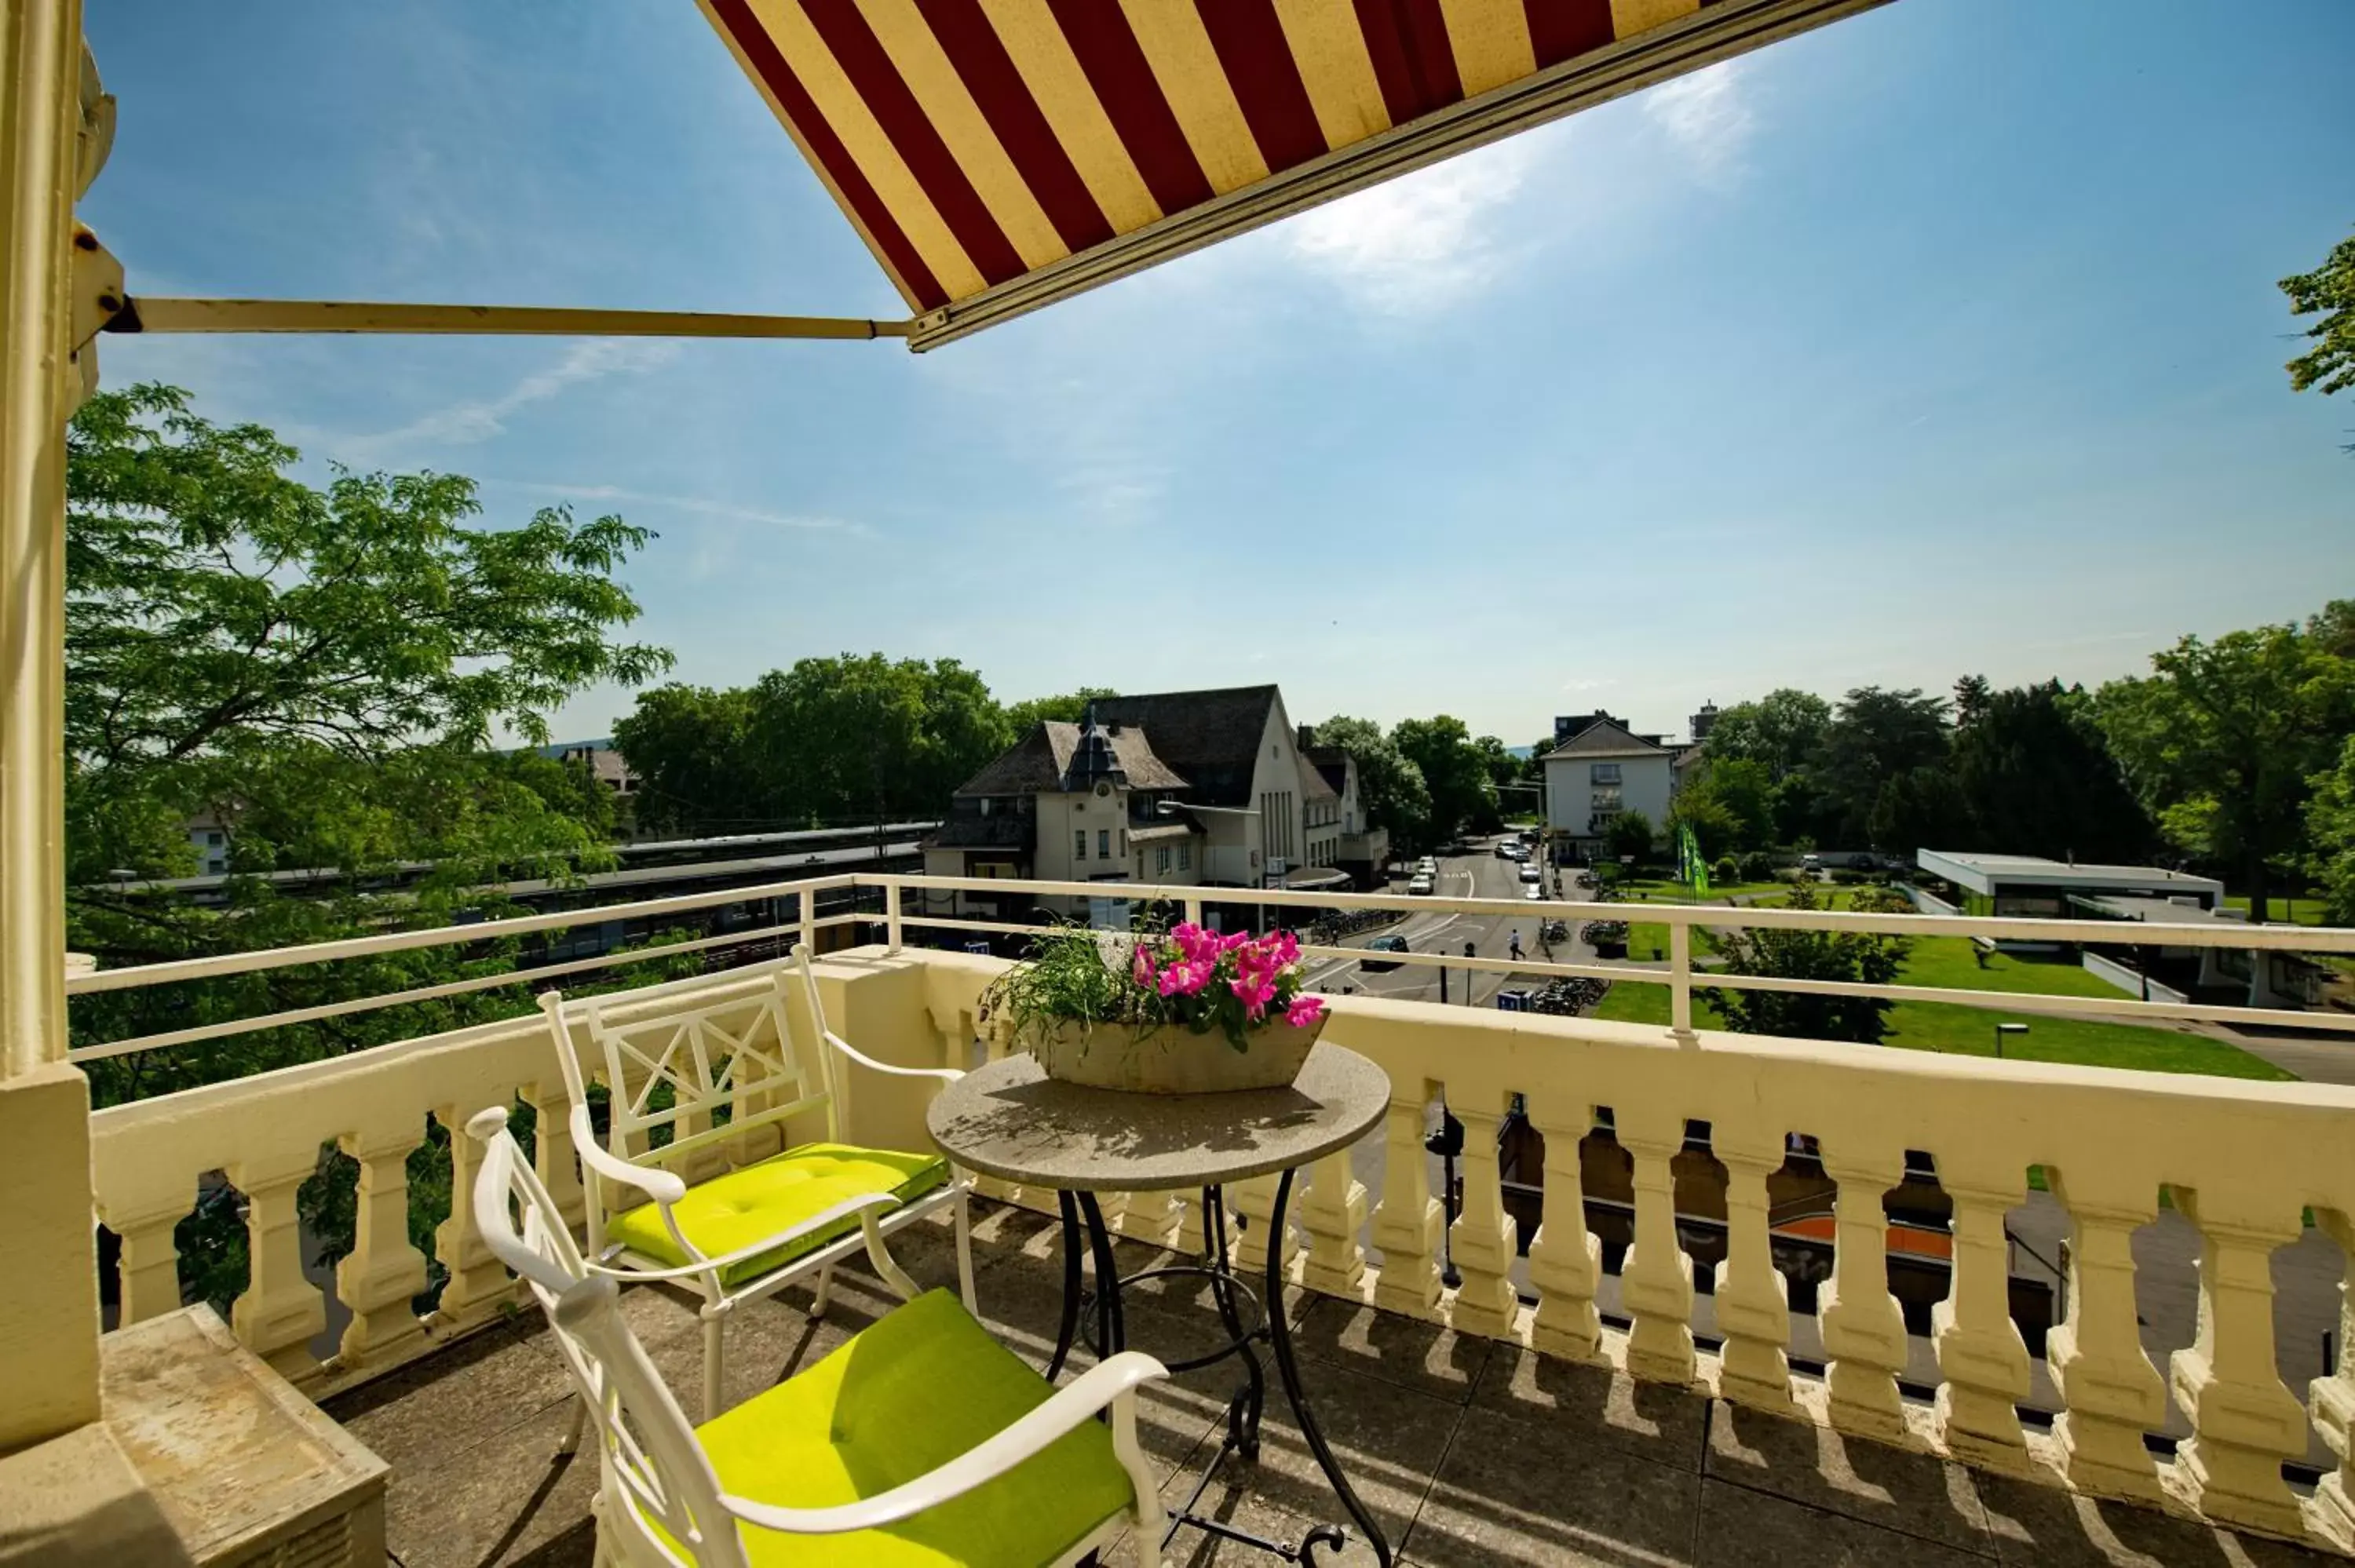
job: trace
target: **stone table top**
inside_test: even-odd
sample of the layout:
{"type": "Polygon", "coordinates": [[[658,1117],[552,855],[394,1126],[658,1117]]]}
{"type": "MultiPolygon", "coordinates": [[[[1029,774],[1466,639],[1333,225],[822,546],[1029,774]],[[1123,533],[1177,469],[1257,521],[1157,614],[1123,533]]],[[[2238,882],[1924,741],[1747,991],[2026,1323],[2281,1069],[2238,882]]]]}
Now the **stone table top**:
{"type": "Polygon", "coordinates": [[[1141,1192],[1192,1190],[1297,1168],[1353,1144],[1381,1121],[1391,1095],[1388,1075],[1362,1054],[1320,1041],[1293,1085],[1283,1088],[1168,1096],[1107,1090],[1050,1080],[1031,1054],[1013,1054],[972,1072],[934,1097],[928,1114],[928,1128],[943,1150],[958,1165],[1007,1181],[1072,1191],[1141,1192]]]}

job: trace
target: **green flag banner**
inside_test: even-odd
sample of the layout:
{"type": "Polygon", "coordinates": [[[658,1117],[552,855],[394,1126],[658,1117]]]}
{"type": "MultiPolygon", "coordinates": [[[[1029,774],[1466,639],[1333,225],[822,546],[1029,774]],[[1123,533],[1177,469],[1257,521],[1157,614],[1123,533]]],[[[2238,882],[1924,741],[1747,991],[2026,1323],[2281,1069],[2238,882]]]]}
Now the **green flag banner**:
{"type": "Polygon", "coordinates": [[[1707,863],[1699,848],[1696,837],[1689,824],[1679,824],[1678,836],[1680,874],[1694,896],[1706,896],[1710,890],[1707,863]]]}

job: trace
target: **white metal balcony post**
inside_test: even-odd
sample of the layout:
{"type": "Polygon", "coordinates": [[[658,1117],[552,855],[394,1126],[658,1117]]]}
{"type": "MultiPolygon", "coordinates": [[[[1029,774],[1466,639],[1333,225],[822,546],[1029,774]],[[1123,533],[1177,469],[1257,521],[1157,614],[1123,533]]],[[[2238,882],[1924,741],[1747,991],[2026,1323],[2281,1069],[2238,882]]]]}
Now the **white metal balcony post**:
{"type": "Polygon", "coordinates": [[[1689,924],[1672,917],[1669,929],[1671,1032],[1680,1043],[1692,1044],[1696,1041],[1692,1026],[1691,988],[1691,936],[1689,924]]]}
{"type": "Polygon", "coordinates": [[[887,952],[896,955],[901,950],[903,943],[902,911],[902,892],[899,878],[881,878],[885,902],[887,952]]]}
{"type": "Polygon", "coordinates": [[[84,136],[83,86],[97,111],[94,70],[84,76],[80,0],[0,0],[0,1177],[10,1195],[10,1285],[0,1308],[0,1454],[40,1442],[99,1419],[99,1326],[87,1083],[68,1063],[64,923],[64,609],[65,424],[80,394],[73,327],[78,255],[84,270],[103,252],[76,250],[72,205],[102,158],[103,139],[84,136]]]}

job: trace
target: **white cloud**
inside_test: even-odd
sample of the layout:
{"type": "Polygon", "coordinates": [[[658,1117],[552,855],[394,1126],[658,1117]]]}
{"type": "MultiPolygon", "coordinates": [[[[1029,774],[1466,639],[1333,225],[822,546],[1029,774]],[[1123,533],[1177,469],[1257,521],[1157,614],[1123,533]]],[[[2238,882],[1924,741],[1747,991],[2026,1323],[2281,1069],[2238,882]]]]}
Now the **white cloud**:
{"type": "Polygon", "coordinates": [[[867,533],[863,525],[830,516],[791,514],[705,498],[635,491],[612,485],[515,481],[485,481],[486,484],[586,502],[614,502],[666,508],[701,516],[785,529],[867,533]]]}
{"type": "Polygon", "coordinates": [[[1374,306],[1395,313],[1412,313],[1444,306],[1476,289],[1496,275],[1511,255],[1496,230],[1494,218],[1523,185],[1537,153],[1525,138],[1498,143],[1328,204],[1294,219],[1284,231],[1290,252],[1374,306]]]}
{"type": "Polygon", "coordinates": [[[1755,125],[1755,116],[1742,89],[1742,63],[1728,59],[1647,90],[1640,99],[1646,118],[1665,134],[1672,147],[1685,157],[1703,182],[1720,185],[1740,172],[1742,149],[1755,125]]]}
{"type": "Polygon", "coordinates": [[[668,342],[602,338],[576,344],[556,364],[524,377],[506,393],[491,400],[461,402],[434,411],[394,430],[342,439],[336,442],[341,455],[366,459],[421,445],[475,444],[504,432],[506,419],[527,407],[556,397],[569,387],[619,374],[639,374],[669,362],[677,355],[677,345],[668,342]]]}

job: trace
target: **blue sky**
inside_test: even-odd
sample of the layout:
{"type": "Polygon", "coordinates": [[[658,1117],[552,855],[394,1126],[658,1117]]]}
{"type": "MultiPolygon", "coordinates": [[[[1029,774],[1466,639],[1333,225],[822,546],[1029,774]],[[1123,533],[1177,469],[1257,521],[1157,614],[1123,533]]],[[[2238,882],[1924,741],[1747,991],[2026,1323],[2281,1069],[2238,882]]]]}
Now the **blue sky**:
{"type": "MultiPolygon", "coordinates": [[[[2339,1],[1901,0],[1879,11],[1524,136],[919,357],[892,344],[592,344],[560,340],[107,339],[103,376],[186,385],[211,418],[266,421],[324,462],[473,474],[494,523],[562,499],[660,532],[626,576],[686,681],[734,684],[808,654],[865,650],[964,659],[1008,700],[1090,683],[1133,690],[1280,681],[1295,719],[1452,712],[1517,744],[1598,705],[1654,729],[1770,688],[2111,677],[2177,636],[2296,617],[2355,590],[2355,401],[2292,395],[2280,365],[2296,347],[2276,278],[2314,266],[2355,222],[2355,7],[2339,1]]],[[[900,315],[898,299],[691,3],[607,0],[558,7],[89,1],[87,27],[121,113],[113,159],[83,207],[140,291],[900,315]]],[[[558,715],[559,734],[605,734],[627,696],[596,691],[558,715]]]]}

